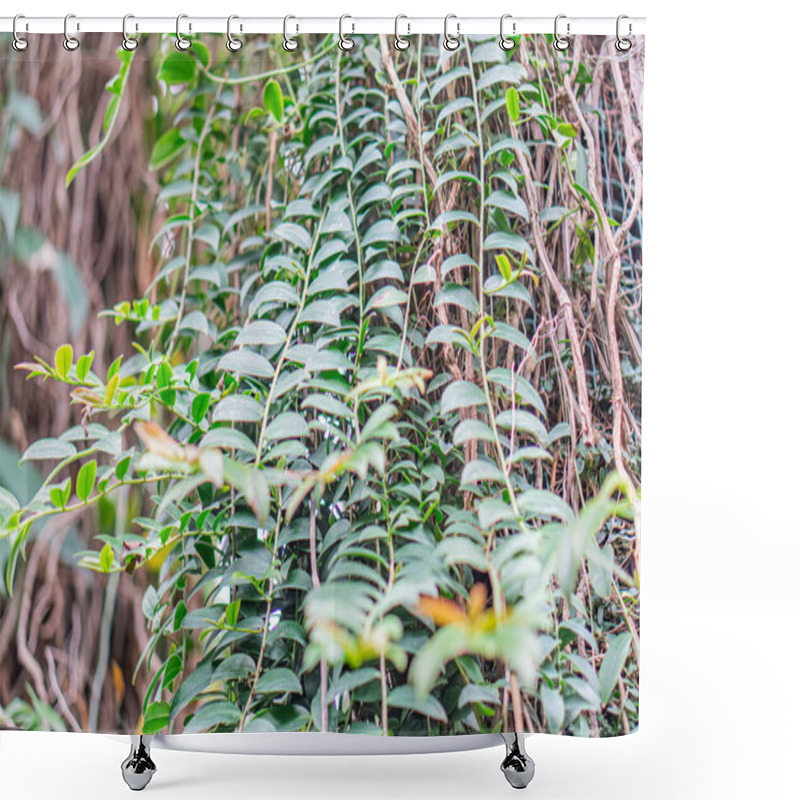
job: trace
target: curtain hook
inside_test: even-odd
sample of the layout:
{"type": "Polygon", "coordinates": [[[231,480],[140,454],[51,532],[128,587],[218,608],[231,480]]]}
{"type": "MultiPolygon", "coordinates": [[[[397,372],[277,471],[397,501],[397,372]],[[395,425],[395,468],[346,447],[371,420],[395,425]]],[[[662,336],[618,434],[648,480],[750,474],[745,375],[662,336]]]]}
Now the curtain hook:
{"type": "MultiPolygon", "coordinates": [[[[182,35],[180,29],[181,20],[188,18],[188,14],[179,14],[176,19],[176,35],[175,46],[180,51],[187,51],[191,46],[191,41],[182,35]]],[[[191,23],[189,29],[191,33],[191,23]]]]}
{"type": "MultiPolygon", "coordinates": [[[[505,51],[510,51],[515,47],[516,43],[512,38],[505,36],[504,29],[504,24],[506,19],[512,19],[512,14],[504,14],[500,20],[500,31],[499,46],[505,51]]],[[[512,21],[512,35],[516,33],[516,23],[512,21]]]]}
{"type": "MultiPolygon", "coordinates": [[[[19,14],[13,17],[12,29],[13,37],[12,45],[15,50],[19,52],[22,52],[26,50],[29,44],[28,40],[19,36],[17,29],[19,19],[25,19],[25,15],[19,14]]],[[[26,31],[28,26],[26,22],[26,31]]]]}
{"type": "MultiPolygon", "coordinates": [[[[127,24],[129,19],[135,19],[134,15],[130,14],[126,14],[123,18],[122,27],[122,34],[123,36],[121,44],[122,48],[128,51],[132,51],[136,49],[139,43],[137,39],[128,35],[127,30],[127,24]]],[[[138,32],[138,22],[135,27],[138,32]]]]}
{"type": "MultiPolygon", "coordinates": [[[[345,14],[340,17],[339,24],[339,48],[343,51],[348,51],[354,49],[355,43],[353,39],[343,33],[343,25],[345,20],[350,20],[353,18],[349,15],[345,14]]],[[[355,26],[351,23],[353,31],[355,26]]]]}
{"type": "MultiPolygon", "coordinates": [[[[232,21],[240,18],[235,15],[228,16],[227,27],[227,38],[226,47],[231,52],[238,52],[243,46],[243,41],[240,39],[233,36],[231,30],[231,25],[232,21]]],[[[240,30],[241,32],[241,25],[240,30]]]]}
{"type": "Polygon", "coordinates": [[[444,20],[444,36],[443,47],[449,51],[454,51],[458,49],[460,45],[460,24],[455,14],[448,14],[444,20]],[[456,19],[456,34],[452,35],[449,33],[448,26],[450,19],[456,19]]]}
{"type": "MultiPolygon", "coordinates": [[[[622,20],[630,20],[627,15],[621,15],[617,18],[616,27],[616,49],[621,52],[626,52],[631,49],[632,43],[630,39],[622,36],[621,33],[621,24],[622,20]]],[[[632,34],[632,24],[628,21],[628,35],[632,34]]]]}
{"type": "MultiPolygon", "coordinates": [[[[567,15],[560,14],[555,17],[554,28],[554,37],[553,46],[557,51],[562,52],[568,49],[570,43],[568,38],[561,36],[559,32],[559,21],[562,19],[567,19],[567,15]]],[[[571,25],[569,20],[566,25],[566,29],[567,35],[569,35],[571,25]]]]}
{"type": "MultiPolygon", "coordinates": [[[[299,45],[296,39],[292,38],[288,33],[288,26],[289,20],[297,19],[294,16],[288,15],[284,18],[283,31],[283,49],[290,52],[297,49],[299,45]]],[[[296,33],[299,29],[297,25],[295,25],[296,33]]]]}
{"type": "MultiPolygon", "coordinates": [[[[409,48],[410,42],[407,38],[403,37],[399,34],[399,23],[401,19],[407,19],[407,15],[398,15],[395,19],[395,37],[394,46],[396,50],[403,51],[409,48]]],[[[407,23],[408,32],[410,35],[410,24],[407,23]]]]}
{"type": "MultiPolygon", "coordinates": [[[[77,50],[80,45],[79,40],[75,37],[70,35],[68,29],[69,20],[77,18],[75,14],[67,14],[64,19],[64,40],[63,45],[65,49],[71,52],[77,50]]],[[[76,31],[79,30],[79,24],[76,22],[76,31]]]]}

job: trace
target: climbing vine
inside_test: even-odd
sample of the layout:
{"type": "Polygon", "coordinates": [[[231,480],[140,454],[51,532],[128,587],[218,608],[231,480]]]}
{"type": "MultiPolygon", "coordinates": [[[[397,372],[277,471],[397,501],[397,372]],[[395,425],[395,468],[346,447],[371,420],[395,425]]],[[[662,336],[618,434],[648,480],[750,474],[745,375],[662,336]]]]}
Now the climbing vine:
{"type": "Polygon", "coordinates": [[[67,184],[83,171],[100,169],[132,68],[155,71],[150,167],[159,191],[150,246],[158,271],[149,291],[107,310],[104,323],[130,331],[131,350],[101,370],[94,355],[64,344],[48,359],[19,364],[32,379],[67,384],[77,416],[74,428],[32,443],[22,458],[48,466],[41,488],[27,504],[0,487],[0,534],[11,544],[5,578],[11,593],[30,532],[54,516],[96,514],[100,501],[125,495],[121,524],[79,555],[81,567],[125,581],[147,565],[158,565],[141,598],[150,634],[136,667],[149,677],[141,703],[143,732],[319,730],[398,734],[531,730],[591,735],[624,733],[638,725],[638,561],[640,430],[640,134],[626,58],[601,38],[577,37],[569,53],[556,54],[547,37],[522,37],[513,52],[502,51],[493,38],[472,37],[450,54],[432,37],[419,37],[402,53],[384,37],[363,37],[345,54],[331,37],[305,37],[302,51],[286,53],[271,40],[247,42],[253,54],[228,54],[220,40],[177,53],[166,38],[151,61],[121,50],[119,78],[110,85],[101,140],[64,175],[67,184]]]}

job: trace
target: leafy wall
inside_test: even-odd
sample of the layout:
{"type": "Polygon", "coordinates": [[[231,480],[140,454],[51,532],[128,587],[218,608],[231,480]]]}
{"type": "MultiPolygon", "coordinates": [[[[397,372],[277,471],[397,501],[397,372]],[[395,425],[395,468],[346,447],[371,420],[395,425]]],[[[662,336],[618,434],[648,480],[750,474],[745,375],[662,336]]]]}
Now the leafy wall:
{"type": "MultiPolygon", "coordinates": [[[[385,37],[359,37],[357,49],[343,53],[332,37],[304,37],[303,49],[287,54],[276,39],[254,39],[233,56],[213,37],[183,53],[153,36],[136,53],[118,51],[117,76],[93,101],[104,117],[87,136],[93,147],[62,169],[60,193],[73,211],[86,184],[117,158],[136,164],[136,153],[111,151],[118,137],[132,135],[149,162],[143,186],[117,182],[107,191],[137,222],[135,258],[151,263],[152,279],[104,312],[99,322],[117,346],[62,343],[46,358],[26,359],[14,375],[64,387],[59,421],[26,438],[23,464],[42,468],[32,497],[0,488],[8,597],[1,602],[0,657],[7,659],[26,607],[49,590],[19,557],[36,541],[44,560],[54,538],[70,530],[83,551],[52,556],[73,579],[101,587],[105,630],[92,654],[94,716],[71,682],[68,626],[62,660],[29,646],[13,653],[14,670],[0,686],[1,724],[135,730],[320,730],[406,734],[527,730],[610,736],[638,725],[638,570],[641,337],[641,42],[625,57],[601,37],[576,37],[569,52],[557,55],[547,37],[522,37],[508,54],[491,37],[470,39],[451,55],[431,36],[399,53],[385,37]],[[120,620],[126,595],[140,602],[146,642],[120,620]],[[128,661],[109,661],[118,624],[128,661]],[[132,84],[150,103],[131,100],[132,84]]],[[[20,249],[6,215],[5,269],[30,269],[31,255],[20,249]]],[[[9,93],[3,111],[5,139],[15,138],[9,93]]],[[[7,197],[20,187],[4,177],[7,197]]]]}

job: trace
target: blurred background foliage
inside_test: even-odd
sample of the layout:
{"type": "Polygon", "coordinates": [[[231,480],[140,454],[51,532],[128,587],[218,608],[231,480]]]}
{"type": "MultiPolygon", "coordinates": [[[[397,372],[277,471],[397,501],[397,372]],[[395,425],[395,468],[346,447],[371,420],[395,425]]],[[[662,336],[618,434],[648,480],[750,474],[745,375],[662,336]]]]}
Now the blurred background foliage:
{"type": "Polygon", "coordinates": [[[300,51],[286,53],[276,37],[251,37],[241,54],[228,54],[221,38],[195,39],[188,53],[176,52],[170,37],[145,37],[135,53],[118,50],[115,36],[93,36],[73,55],[48,36],[19,57],[4,40],[0,105],[2,284],[0,291],[0,559],[6,578],[0,601],[0,726],[86,730],[320,730],[404,734],[529,730],[598,736],[630,732],[638,723],[638,571],[641,339],[641,42],[625,57],[601,37],[576,37],[566,55],[555,54],[549,37],[523,37],[508,54],[490,37],[470,38],[452,55],[426,36],[401,53],[384,37],[358,37],[356,49],[343,54],[333,37],[304,37],[300,51]]]}

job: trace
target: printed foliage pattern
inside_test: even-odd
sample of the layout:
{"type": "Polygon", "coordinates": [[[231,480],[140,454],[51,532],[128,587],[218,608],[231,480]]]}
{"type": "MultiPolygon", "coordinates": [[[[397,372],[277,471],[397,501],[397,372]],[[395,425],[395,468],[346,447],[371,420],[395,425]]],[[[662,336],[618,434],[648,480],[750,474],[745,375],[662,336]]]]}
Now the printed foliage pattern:
{"type": "Polygon", "coordinates": [[[130,331],[131,349],[107,365],[65,343],[52,357],[18,365],[34,379],[66,383],[79,418],[71,429],[33,442],[22,457],[43,467],[43,485],[27,504],[0,486],[0,535],[7,541],[6,584],[17,592],[27,540],[52,518],[81,514],[96,533],[100,508],[115,508],[116,524],[98,533],[79,557],[81,568],[123,583],[147,573],[141,604],[150,634],[137,665],[148,676],[139,719],[126,724],[144,732],[319,730],[410,735],[532,730],[595,736],[625,733],[638,725],[638,568],[641,336],[641,186],[639,101],[625,57],[601,37],[576,37],[569,52],[557,55],[548,37],[524,37],[507,53],[490,37],[463,38],[459,51],[447,53],[436,37],[419,37],[401,54],[386,37],[362,37],[344,54],[333,37],[304,37],[302,50],[286,54],[273,39],[247,41],[252,54],[230,55],[214,38],[183,53],[156,38],[151,60],[121,49],[119,77],[108,86],[101,139],[63,176],[67,186],[102,166],[132,70],[152,70],[156,89],[150,167],[160,195],[150,243],[159,268],[149,292],[106,311],[104,323],[130,331]]]}

